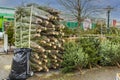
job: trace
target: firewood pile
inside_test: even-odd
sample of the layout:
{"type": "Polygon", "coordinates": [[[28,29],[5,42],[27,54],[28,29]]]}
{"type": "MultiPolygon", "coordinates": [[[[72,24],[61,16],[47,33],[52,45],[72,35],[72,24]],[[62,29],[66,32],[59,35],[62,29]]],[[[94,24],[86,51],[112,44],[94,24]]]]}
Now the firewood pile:
{"type": "Polygon", "coordinates": [[[15,43],[16,47],[20,47],[24,48],[28,47],[29,41],[29,36],[30,38],[30,48],[32,48],[32,54],[30,58],[30,62],[31,68],[35,71],[43,71],[47,72],[51,69],[57,69],[61,67],[62,58],[62,54],[64,50],[63,45],[63,43],[66,41],[62,38],[64,37],[64,33],[63,32],[64,26],[60,24],[60,22],[61,18],[59,16],[60,12],[50,8],[47,8],[43,10],[38,8],[33,8],[32,11],[31,30],[29,27],[29,20],[30,20],[28,16],[27,17],[23,17],[21,21],[16,22],[16,39],[15,43]],[[30,29],[30,33],[29,35],[29,31],[30,29]]]}

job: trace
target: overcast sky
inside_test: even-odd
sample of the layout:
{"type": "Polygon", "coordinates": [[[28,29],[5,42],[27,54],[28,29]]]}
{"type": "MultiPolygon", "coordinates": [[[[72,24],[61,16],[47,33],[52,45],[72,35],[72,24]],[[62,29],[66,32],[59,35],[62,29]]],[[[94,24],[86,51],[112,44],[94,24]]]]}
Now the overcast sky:
{"type": "MultiPolygon", "coordinates": [[[[45,5],[53,7],[53,8],[62,9],[62,6],[61,8],[59,4],[58,4],[57,0],[0,0],[0,7],[14,7],[18,6],[22,4],[22,2],[25,3],[33,3],[31,2],[36,3],[41,5],[45,5]]],[[[91,4],[96,4],[103,8],[104,8],[109,5],[113,7],[114,9],[115,10],[111,11],[111,18],[118,19],[120,18],[120,0],[96,0],[97,2],[91,4]]],[[[102,18],[106,17],[106,12],[103,14],[101,14],[101,17],[104,17],[102,18]]]]}

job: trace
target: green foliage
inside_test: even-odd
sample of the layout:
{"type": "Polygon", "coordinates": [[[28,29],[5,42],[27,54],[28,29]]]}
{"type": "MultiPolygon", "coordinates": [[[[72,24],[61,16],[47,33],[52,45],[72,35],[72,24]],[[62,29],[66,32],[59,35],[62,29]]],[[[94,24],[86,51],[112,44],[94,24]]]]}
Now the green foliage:
{"type": "Polygon", "coordinates": [[[110,35],[108,34],[112,35],[110,34],[114,35],[112,34],[116,35],[120,35],[120,29],[115,27],[111,27],[108,29],[109,28],[102,26],[103,27],[99,26],[98,26],[94,29],[89,29],[85,31],[83,30],[79,33],[82,34],[103,34],[110,35]]]}
{"type": "Polygon", "coordinates": [[[78,40],[79,44],[83,49],[84,52],[86,52],[84,53],[88,55],[88,64],[96,65],[100,59],[100,56],[98,55],[99,51],[100,43],[99,39],[94,38],[90,37],[86,38],[81,38],[78,40]]]}
{"type": "Polygon", "coordinates": [[[114,27],[110,27],[110,34],[117,34],[118,35],[120,30],[118,28],[114,27]]]}
{"type": "Polygon", "coordinates": [[[25,7],[26,6],[19,6],[18,8],[17,6],[16,13],[16,19],[17,21],[21,19],[21,17],[29,16],[30,14],[30,10],[26,10],[25,7]]]}
{"type": "Polygon", "coordinates": [[[66,28],[62,31],[65,33],[65,36],[75,35],[76,34],[74,30],[67,27],[64,27],[66,28]]]}
{"type": "Polygon", "coordinates": [[[118,36],[110,36],[112,37],[108,37],[106,38],[112,42],[112,43],[119,44],[120,42],[120,37],[118,36]]]}
{"type": "Polygon", "coordinates": [[[85,31],[83,30],[80,31],[80,34],[95,34],[95,30],[93,29],[89,29],[85,31]]]}
{"type": "Polygon", "coordinates": [[[94,30],[94,34],[101,34],[102,31],[102,34],[107,34],[107,28],[105,27],[97,26],[94,30]]]}
{"type": "Polygon", "coordinates": [[[92,33],[97,34],[102,34],[100,33],[104,34],[114,34],[119,35],[120,33],[119,34],[120,29],[119,29],[115,27],[110,27],[109,29],[106,27],[97,26],[94,30],[94,32],[92,33]],[[108,32],[109,30],[109,33],[108,32]]]}
{"type": "Polygon", "coordinates": [[[111,42],[108,40],[104,41],[101,43],[101,48],[100,55],[102,59],[101,60],[101,64],[104,65],[110,65],[111,63],[111,58],[109,57],[111,49],[111,42]]]}
{"type": "Polygon", "coordinates": [[[120,60],[120,45],[109,40],[107,40],[101,43],[101,51],[100,56],[102,57],[101,61],[101,65],[105,66],[108,65],[113,65],[117,63],[118,62],[119,64],[120,60]]]}
{"type": "Polygon", "coordinates": [[[63,60],[64,60],[62,64],[63,67],[62,72],[67,73],[65,72],[70,72],[78,68],[78,67],[82,68],[82,67],[86,66],[87,62],[87,58],[88,58],[87,54],[84,53],[82,49],[77,43],[73,42],[69,42],[65,44],[65,51],[63,56],[63,60]]]}
{"type": "Polygon", "coordinates": [[[12,23],[7,27],[6,34],[8,34],[8,42],[10,46],[13,45],[14,45],[15,38],[14,37],[14,25],[12,23]]]}
{"type": "Polygon", "coordinates": [[[92,66],[102,65],[103,66],[108,66],[115,65],[119,66],[120,62],[120,37],[118,36],[116,37],[108,37],[100,42],[100,39],[99,38],[91,37],[83,37],[79,39],[75,42],[69,42],[65,44],[65,52],[63,56],[64,61],[63,61],[62,65],[63,67],[62,71],[65,72],[69,72],[79,68],[82,69],[84,67],[89,66],[90,68],[90,64],[92,66]]]}

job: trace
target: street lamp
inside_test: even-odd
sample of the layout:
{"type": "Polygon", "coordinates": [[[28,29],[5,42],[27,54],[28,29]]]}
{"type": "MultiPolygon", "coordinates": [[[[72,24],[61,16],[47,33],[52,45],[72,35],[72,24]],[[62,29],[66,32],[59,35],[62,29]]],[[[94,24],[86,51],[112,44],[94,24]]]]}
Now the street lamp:
{"type": "Polygon", "coordinates": [[[107,32],[109,33],[110,21],[110,13],[113,8],[111,6],[107,6],[105,9],[107,12],[107,32]]]}

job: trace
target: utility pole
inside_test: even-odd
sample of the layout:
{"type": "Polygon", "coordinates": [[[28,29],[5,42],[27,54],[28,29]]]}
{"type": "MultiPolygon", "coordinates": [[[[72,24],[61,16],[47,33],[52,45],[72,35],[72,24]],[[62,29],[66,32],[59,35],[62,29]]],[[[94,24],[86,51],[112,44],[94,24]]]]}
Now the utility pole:
{"type": "Polygon", "coordinates": [[[108,7],[104,8],[107,12],[107,31],[109,34],[110,24],[110,14],[111,10],[112,10],[114,9],[110,6],[106,6],[108,7]]]}

